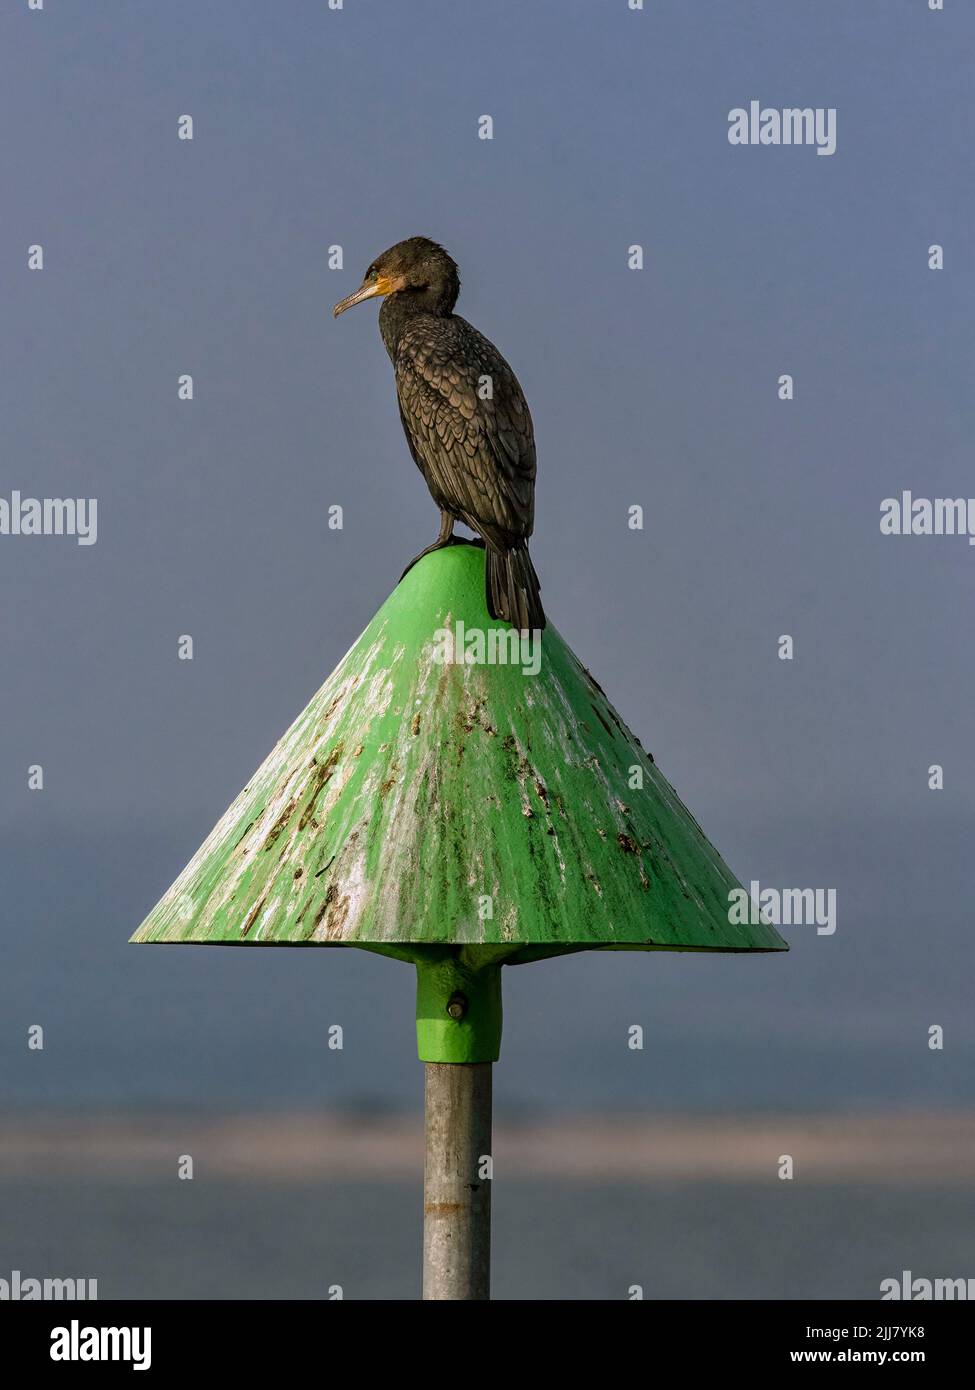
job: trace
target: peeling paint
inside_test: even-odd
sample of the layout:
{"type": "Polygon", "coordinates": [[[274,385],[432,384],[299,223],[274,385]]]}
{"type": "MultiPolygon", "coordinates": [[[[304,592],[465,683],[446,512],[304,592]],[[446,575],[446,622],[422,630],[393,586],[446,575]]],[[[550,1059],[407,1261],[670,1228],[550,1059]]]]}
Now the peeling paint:
{"type": "Polygon", "coordinates": [[[466,943],[534,946],[547,952],[601,945],[689,949],[780,949],[785,945],[770,926],[728,923],[728,892],[739,885],[664,777],[553,627],[543,633],[541,671],[534,678],[513,666],[438,663],[435,632],[462,619],[468,630],[495,626],[483,607],[483,549],[459,545],[430,555],[413,567],[342,662],[291,726],[134,937],[138,941],[327,944],[466,943]],[[494,915],[481,919],[477,902],[487,894],[494,899],[494,915]],[[643,790],[628,787],[633,764],[643,767],[643,790]]]}

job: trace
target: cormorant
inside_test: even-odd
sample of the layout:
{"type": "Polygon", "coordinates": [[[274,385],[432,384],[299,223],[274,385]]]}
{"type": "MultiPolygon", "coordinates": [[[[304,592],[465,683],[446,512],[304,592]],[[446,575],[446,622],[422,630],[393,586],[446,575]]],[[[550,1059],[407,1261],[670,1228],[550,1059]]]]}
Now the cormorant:
{"type": "Polygon", "coordinates": [[[527,542],[533,531],[536,460],[532,421],[525,398],[513,371],[492,343],[453,310],[461,287],[456,263],[442,247],[424,237],[412,237],[391,247],[370,264],[360,288],[334,306],[334,316],[371,297],[383,296],[378,327],[393,365],[401,419],[410,450],[442,515],[439,538],[411,562],[434,550],[457,542],[452,529],[458,520],[482,537],[486,551],[486,600],[490,615],[523,630],[545,628],[545,618],[527,542]]]}

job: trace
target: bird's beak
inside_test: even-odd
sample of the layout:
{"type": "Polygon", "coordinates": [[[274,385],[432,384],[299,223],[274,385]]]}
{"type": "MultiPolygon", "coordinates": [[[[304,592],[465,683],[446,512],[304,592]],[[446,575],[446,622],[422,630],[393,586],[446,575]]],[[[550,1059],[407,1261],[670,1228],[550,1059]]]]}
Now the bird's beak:
{"type": "Polygon", "coordinates": [[[370,298],[378,296],[384,296],[401,287],[402,281],[383,276],[373,281],[367,281],[358,289],[335,305],[333,311],[333,316],[337,317],[346,310],[370,298]]]}

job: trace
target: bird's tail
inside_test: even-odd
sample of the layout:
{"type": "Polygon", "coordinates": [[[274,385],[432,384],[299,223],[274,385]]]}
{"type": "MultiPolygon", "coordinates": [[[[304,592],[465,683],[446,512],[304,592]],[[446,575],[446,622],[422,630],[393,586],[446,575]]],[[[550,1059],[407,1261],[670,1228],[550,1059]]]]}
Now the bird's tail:
{"type": "Polygon", "coordinates": [[[493,618],[510,622],[514,627],[523,631],[545,629],[546,621],[540,598],[540,585],[526,543],[505,551],[497,551],[489,543],[486,547],[486,596],[488,611],[493,618]]]}

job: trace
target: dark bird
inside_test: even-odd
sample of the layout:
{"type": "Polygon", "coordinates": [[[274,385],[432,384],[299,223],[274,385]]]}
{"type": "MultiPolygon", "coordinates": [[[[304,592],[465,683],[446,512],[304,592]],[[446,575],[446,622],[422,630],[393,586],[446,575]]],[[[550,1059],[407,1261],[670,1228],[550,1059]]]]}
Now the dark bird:
{"type": "Polygon", "coordinates": [[[545,628],[537,577],[526,544],[533,531],[536,460],[532,421],[523,392],[511,368],[491,342],[453,310],[461,287],[457,265],[444,249],[425,237],[412,237],[393,246],[370,264],[361,287],[334,307],[334,316],[369,298],[383,296],[378,327],[393,365],[401,419],[412,455],[442,515],[438,539],[412,560],[456,542],[452,529],[458,520],[482,538],[486,549],[486,600],[490,615],[522,630],[545,628]]]}

